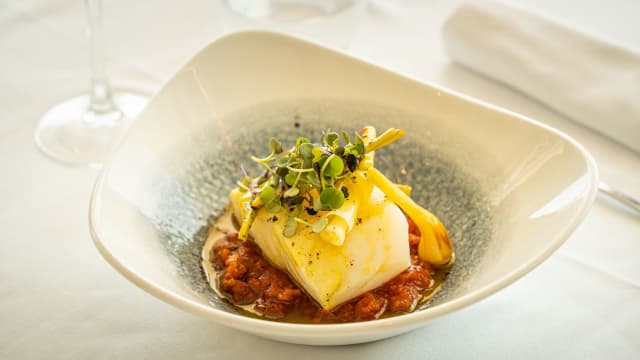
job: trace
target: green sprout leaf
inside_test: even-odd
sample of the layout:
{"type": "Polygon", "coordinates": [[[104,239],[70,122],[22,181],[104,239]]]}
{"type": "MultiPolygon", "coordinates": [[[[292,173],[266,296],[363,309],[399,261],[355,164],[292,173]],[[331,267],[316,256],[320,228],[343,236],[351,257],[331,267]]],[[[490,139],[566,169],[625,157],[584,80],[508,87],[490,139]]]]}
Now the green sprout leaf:
{"type": "Polygon", "coordinates": [[[349,144],[351,141],[349,136],[347,132],[346,131],[342,131],[342,135],[345,142],[345,144],[349,144]]]}
{"type": "Polygon", "coordinates": [[[286,156],[281,157],[278,161],[278,166],[283,167],[285,167],[290,163],[292,155],[290,154],[289,154],[286,156]]]}
{"type": "Polygon", "coordinates": [[[334,188],[325,188],[321,193],[319,198],[323,206],[323,208],[327,208],[332,210],[339,209],[344,203],[345,199],[344,194],[340,191],[334,188]]]}
{"type": "Polygon", "coordinates": [[[313,144],[306,142],[308,143],[303,143],[298,147],[300,155],[303,159],[310,159],[312,160],[314,156],[313,151],[314,147],[313,144]]]}
{"type": "Polygon", "coordinates": [[[335,132],[327,132],[323,135],[322,140],[323,144],[324,144],[331,149],[336,149],[334,148],[338,146],[339,140],[339,135],[335,132]]]}
{"type": "Polygon", "coordinates": [[[280,211],[282,208],[282,207],[279,202],[280,201],[273,201],[269,203],[267,203],[265,204],[265,208],[268,212],[272,213],[276,213],[280,211]]]}
{"type": "Polygon", "coordinates": [[[264,206],[267,211],[271,213],[277,213],[281,208],[280,199],[274,187],[270,186],[265,186],[261,191],[259,195],[260,199],[264,202],[264,206]]]}
{"type": "Polygon", "coordinates": [[[301,144],[307,143],[311,143],[311,142],[308,138],[304,137],[298,137],[296,141],[296,147],[300,147],[301,144]]]}
{"type": "Polygon", "coordinates": [[[290,216],[289,216],[285,222],[285,224],[283,230],[283,236],[289,238],[295,235],[297,230],[298,223],[295,218],[296,217],[290,216]]]}
{"type": "MultiPolygon", "coordinates": [[[[314,172],[303,173],[301,180],[305,183],[303,184],[307,184],[311,187],[307,190],[309,191],[314,187],[319,189],[321,187],[321,183],[318,179],[317,174],[314,172]]],[[[302,189],[302,183],[300,186],[302,189]]]]}
{"type": "Polygon", "coordinates": [[[287,197],[293,197],[299,194],[299,189],[295,187],[291,187],[293,188],[289,188],[286,192],[285,190],[284,196],[287,197]]]}
{"type": "Polygon", "coordinates": [[[287,185],[291,186],[295,183],[297,176],[297,174],[292,172],[290,172],[286,174],[284,179],[287,184],[287,185]]]}
{"type": "Polygon", "coordinates": [[[324,166],[324,173],[323,173],[325,176],[334,177],[334,178],[342,174],[342,173],[344,169],[344,164],[343,159],[337,156],[333,156],[324,166]]]}
{"type": "Polygon", "coordinates": [[[354,145],[351,151],[354,155],[359,156],[364,155],[365,153],[365,145],[363,139],[358,135],[356,135],[354,139],[354,145]]]}
{"type": "Polygon", "coordinates": [[[269,142],[269,146],[270,150],[273,154],[279,154],[283,152],[282,147],[280,143],[274,138],[271,138],[269,142]]]}
{"type": "Polygon", "coordinates": [[[273,187],[269,186],[265,186],[261,191],[259,196],[265,204],[267,204],[271,202],[275,199],[277,195],[275,190],[273,187]]]}
{"type": "Polygon", "coordinates": [[[316,221],[312,226],[312,231],[315,233],[319,233],[325,229],[329,222],[327,217],[322,217],[316,221]]]}
{"type": "Polygon", "coordinates": [[[314,162],[318,162],[323,154],[322,149],[319,147],[314,147],[312,150],[313,157],[312,161],[314,162]]]}

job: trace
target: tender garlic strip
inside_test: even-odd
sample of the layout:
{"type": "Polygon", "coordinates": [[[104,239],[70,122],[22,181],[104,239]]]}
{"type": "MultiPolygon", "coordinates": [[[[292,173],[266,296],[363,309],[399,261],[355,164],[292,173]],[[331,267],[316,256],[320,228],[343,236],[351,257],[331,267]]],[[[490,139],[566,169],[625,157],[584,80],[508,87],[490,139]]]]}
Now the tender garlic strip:
{"type": "Polygon", "coordinates": [[[377,148],[387,145],[403,136],[405,132],[401,129],[389,129],[377,138],[375,128],[367,125],[361,132],[367,151],[365,158],[361,164],[360,169],[367,171],[367,179],[384,192],[386,196],[404,211],[416,224],[421,232],[421,238],[418,249],[419,257],[437,266],[449,264],[452,260],[453,250],[451,241],[445,227],[435,215],[418,205],[410,197],[411,187],[395,184],[374,167],[374,153],[377,148]]]}
{"type": "Polygon", "coordinates": [[[418,254],[420,258],[429,262],[437,266],[445,265],[451,262],[453,254],[452,244],[445,227],[435,215],[418,205],[397,186],[376,169],[372,167],[368,169],[366,177],[385,193],[385,195],[406,213],[417,225],[421,233],[421,238],[418,249],[418,254]]]}

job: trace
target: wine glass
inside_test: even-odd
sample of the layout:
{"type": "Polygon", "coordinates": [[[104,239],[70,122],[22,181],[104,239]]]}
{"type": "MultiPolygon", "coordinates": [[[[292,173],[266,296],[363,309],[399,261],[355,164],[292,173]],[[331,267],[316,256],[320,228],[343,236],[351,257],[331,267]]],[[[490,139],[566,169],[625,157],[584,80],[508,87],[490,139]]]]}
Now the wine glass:
{"type": "Polygon", "coordinates": [[[106,73],[106,66],[104,53],[102,11],[102,0],[85,0],[85,6],[89,37],[89,52],[91,75],[89,93],[69,99],[50,108],[40,119],[35,132],[35,141],[40,150],[53,159],[70,164],[82,164],[98,167],[106,160],[125,132],[133,119],[142,109],[148,100],[147,96],[129,91],[112,91],[106,73]]]}

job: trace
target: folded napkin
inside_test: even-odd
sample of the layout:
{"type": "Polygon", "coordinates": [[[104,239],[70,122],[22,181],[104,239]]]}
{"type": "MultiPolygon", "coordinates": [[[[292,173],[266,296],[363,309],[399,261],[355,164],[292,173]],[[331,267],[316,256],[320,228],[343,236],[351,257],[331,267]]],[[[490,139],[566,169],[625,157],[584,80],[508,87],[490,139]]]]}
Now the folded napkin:
{"type": "Polygon", "coordinates": [[[536,99],[577,122],[596,130],[640,153],[640,54],[593,37],[554,22],[538,14],[496,2],[463,3],[446,22],[443,29],[443,38],[446,51],[453,60],[473,70],[502,82],[536,99]]]}

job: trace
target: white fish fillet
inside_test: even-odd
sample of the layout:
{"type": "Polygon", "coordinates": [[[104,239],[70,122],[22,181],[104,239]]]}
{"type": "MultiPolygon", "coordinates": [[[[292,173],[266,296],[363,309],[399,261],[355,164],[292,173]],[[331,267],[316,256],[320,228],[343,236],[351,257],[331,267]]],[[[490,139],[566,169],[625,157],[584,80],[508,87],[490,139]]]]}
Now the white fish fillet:
{"type": "MultiPolygon", "coordinates": [[[[270,213],[261,208],[250,230],[250,235],[266,256],[274,265],[284,270],[314,299],[325,309],[330,309],[381,285],[406,269],[410,264],[410,257],[408,241],[408,225],[404,214],[393,202],[386,200],[384,194],[375,187],[362,196],[350,196],[351,200],[357,202],[353,220],[346,219],[350,228],[340,245],[322,240],[320,235],[312,232],[310,228],[300,225],[296,234],[288,239],[282,233],[286,218],[284,213],[270,213]]],[[[249,195],[236,189],[230,194],[235,216],[239,219],[243,219],[245,210],[243,204],[249,195]]]]}

